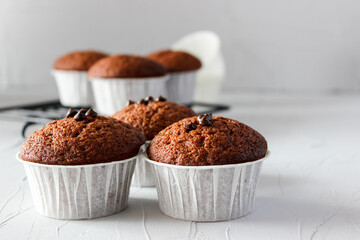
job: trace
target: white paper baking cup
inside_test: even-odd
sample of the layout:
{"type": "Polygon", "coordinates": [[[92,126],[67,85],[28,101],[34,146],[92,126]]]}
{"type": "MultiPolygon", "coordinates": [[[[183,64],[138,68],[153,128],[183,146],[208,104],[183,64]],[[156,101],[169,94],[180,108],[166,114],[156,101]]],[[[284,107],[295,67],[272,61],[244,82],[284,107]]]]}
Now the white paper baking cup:
{"type": "Polygon", "coordinates": [[[124,209],[127,205],[132,176],[136,162],[137,156],[124,160],[107,163],[70,166],[66,165],[48,165],[29,162],[22,160],[18,153],[17,159],[23,163],[27,176],[36,210],[42,215],[53,218],[62,219],[88,219],[107,216],[118,212],[124,209]]]}
{"type": "Polygon", "coordinates": [[[88,81],[87,71],[72,71],[52,70],[51,72],[55,79],[60,99],[61,104],[65,106],[72,107],[77,107],[86,106],[84,107],[92,106],[93,102],[93,96],[90,84],[88,81]]]}
{"type": "Polygon", "coordinates": [[[195,91],[196,85],[196,75],[197,71],[185,71],[187,72],[172,73],[170,74],[170,78],[167,83],[168,100],[174,102],[184,104],[188,104],[192,102],[194,98],[195,91]]]}
{"type": "MultiPolygon", "coordinates": [[[[155,187],[155,180],[152,165],[146,161],[145,162],[144,156],[143,154],[139,154],[135,168],[132,181],[132,186],[139,187],[155,187]]],[[[150,141],[148,141],[143,145],[141,146],[140,151],[142,152],[146,151],[148,145],[149,145],[150,141]]]]}
{"type": "Polygon", "coordinates": [[[244,216],[251,212],[253,205],[257,181],[262,165],[264,158],[253,162],[238,164],[210,166],[183,166],[160,163],[153,161],[148,158],[146,153],[143,153],[144,157],[153,167],[155,176],[159,202],[159,206],[162,212],[171,217],[184,220],[197,221],[221,221],[235,219],[244,216]]]}
{"type": "Polygon", "coordinates": [[[125,107],[126,107],[128,100],[133,100],[137,101],[148,96],[152,96],[156,97],[160,95],[166,97],[168,96],[166,86],[166,82],[170,76],[166,75],[165,76],[148,78],[122,78],[102,79],[96,78],[90,79],[95,98],[96,108],[99,112],[105,115],[111,115],[125,107]]]}

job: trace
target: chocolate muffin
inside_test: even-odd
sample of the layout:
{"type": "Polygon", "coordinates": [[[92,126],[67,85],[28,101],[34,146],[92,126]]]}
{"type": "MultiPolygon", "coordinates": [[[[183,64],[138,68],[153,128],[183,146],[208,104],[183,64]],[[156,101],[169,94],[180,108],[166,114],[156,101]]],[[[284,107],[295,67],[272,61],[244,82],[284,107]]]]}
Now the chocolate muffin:
{"type": "Polygon", "coordinates": [[[155,100],[151,97],[146,98],[141,100],[137,103],[129,101],[129,106],[128,106],[114,114],[113,117],[125,122],[129,124],[142,131],[148,140],[153,139],[155,135],[168,126],[182,119],[190,117],[197,115],[193,110],[185,106],[177,104],[173,102],[166,101],[166,99],[160,96],[155,100]]]}
{"type": "Polygon", "coordinates": [[[192,55],[186,52],[180,51],[166,50],[162,50],[150,54],[146,57],[157,62],[161,64],[170,72],[175,72],[192,71],[201,68],[201,63],[199,59],[192,55]]]}
{"type": "Polygon", "coordinates": [[[258,132],[246,125],[235,120],[222,117],[214,117],[213,119],[211,114],[205,114],[197,117],[187,118],[173,124],[160,132],[151,142],[147,151],[149,158],[155,161],[170,164],[190,166],[218,165],[244,163],[254,161],[265,157],[267,150],[267,143],[264,137],[258,132]]]}
{"type": "Polygon", "coordinates": [[[160,64],[156,62],[146,58],[138,56],[124,55],[116,55],[107,57],[99,61],[95,64],[89,69],[89,77],[92,78],[140,78],[153,77],[164,76],[167,72],[165,68],[160,64]]]}
{"type": "Polygon", "coordinates": [[[99,116],[94,111],[81,109],[78,113],[70,109],[67,118],[58,120],[54,120],[50,122],[45,126],[34,132],[24,143],[21,148],[20,155],[23,160],[38,163],[56,165],[77,165],[101,163],[123,160],[135,156],[138,152],[141,145],[145,143],[145,136],[140,131],[128,124],[110,117],[99,116]]]}
{"type": "Polygon", "coordinates": [[[103,58],[107,56],[106,54],[101,52],[89,50],[86,51],[77,51],[69,53],[60,57],[54,62],[53,67],[56,70],[81,71],[87,71],[94,63],[103,58]]]}

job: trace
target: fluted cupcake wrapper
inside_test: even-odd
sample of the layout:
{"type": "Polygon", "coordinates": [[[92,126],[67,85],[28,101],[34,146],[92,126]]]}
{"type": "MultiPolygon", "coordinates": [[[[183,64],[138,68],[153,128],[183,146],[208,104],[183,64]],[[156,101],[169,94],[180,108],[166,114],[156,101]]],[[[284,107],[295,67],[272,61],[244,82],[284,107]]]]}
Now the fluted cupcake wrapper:
{"type": "Polygon", "coordinates": [[[22,160],[18,153],[17,158],[23,163],[27,176],[36,210],[41,214],[48,217],[60,219],[88,219],[107,216],[118,212],[124,209],[127,205],[132,176],[136,162],[137,156],[126,160],[119,161],[101,164],[95,164],[71,166],[52,165],[48,165],[29,162],[22,160]]]}
{"type": "Polygon", "coordinates": [[[138,78],[121,78],[105,79],[97,78],[91,79],[92,88],[94,93],[96,108],[100,113],[107,115],[111,115],[125,107],[126,107],[128,100],[132,100],[137,101],[148,96],[156,97],[160,95],[166,97],[168,96],[166,88],[166,82],[168,79],[168,75],[160,77],[138,78]]]}
{"type": "MultiPolygon", "coordinates": [[[[155,187],[155,180],[152,165],[146,161],[143,154],[139,154],[139,157],[136,164],[132,181],[132,186],[141,187],[155,187]]],[[[151,141],[147,141],[144,145],[141,146],[140,151],[142,152],[146,152],[147,147],[151,141]]]]}
{"type": "Polygon", "coordinates": [[[167,83],[168,100],[171,101],[178,103],[184,104],[188,104],[192,102],[194,98],[196,83],[196,72],[198,71],[188,71],[186,72],[172,73],[170,74],[170,78],[167,83]]]}
{"type": "Polygon", "coordinates": [[[264,159],[242,164],[238,164],[215,166],[182,166],[160,163],[151,160],[145,155],[147,161],[153,165],[159,202],[159,206],[162,212],[171,217],[184,220],[199,221],[221,221],[235,219],[246,215],[252,211],[257,181],[262,165],[264,159]]]}
{"type": "Polygon", "coordinates": [[[60,99],[61,104],[65,106],[72,107],[77,107],[86,106],[84,107],[92,106],[93,102],[93,96],[91,87],[88,81],[88,76],[86,71],[72,71],[52,70],[51,72],[55,79],[60,99]]]}

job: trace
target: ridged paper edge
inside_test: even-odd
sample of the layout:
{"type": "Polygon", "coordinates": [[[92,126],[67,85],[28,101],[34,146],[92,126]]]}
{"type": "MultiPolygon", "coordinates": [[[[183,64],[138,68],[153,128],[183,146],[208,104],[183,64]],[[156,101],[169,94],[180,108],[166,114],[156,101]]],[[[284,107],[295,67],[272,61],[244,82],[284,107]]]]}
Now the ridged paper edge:
{"type": "Polygon", "coordinates": [[[128,161],[119,161],[104,165],[99,164],[85,165],[81,165],[72,167],[66,166],[63,167],[48,165],[23,162],[24,167],[26,172],[36,210],[41,214],[52,218],[63,219],[88,219],[107,216],[118,212],[124,209],[127,205],[132,176],[136,162],[137,156],[128,161]]]}
{"type": "Polygon", "coordinates": [[[88,80],[87,72],[81,71],[62,71],[54,70],[51,72],[55,79],[60,99],[61,104],[65,106],[73,107],[86,106],[90,106],[94,103],[92,91],[90,84],[88,80]]]}
{"type": "Polygon", "coordinates": [[[246,215],[252,211],[257,181],[263,162],[262,160],[244,164],[234,164],[229,167],[222,168],[217,166],[203,168],[199,167],[183,168],[174,165],[166,164],[159,164],[148,159],[145,153],[144,156],[150,164],[153,162],[152,166],[154,170],[159,201],[159,206],[162,212],[171,217],[184,220],[199,221],[221,221],[235,219],[246,215]]]}

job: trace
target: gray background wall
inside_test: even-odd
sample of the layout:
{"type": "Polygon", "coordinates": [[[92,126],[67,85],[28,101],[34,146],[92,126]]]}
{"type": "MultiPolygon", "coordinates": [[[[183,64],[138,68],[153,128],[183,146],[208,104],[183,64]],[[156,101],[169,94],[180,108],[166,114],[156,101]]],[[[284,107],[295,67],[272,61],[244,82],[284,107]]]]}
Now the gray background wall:
{"type": "Polygon", "coordinates": [[[50,88],[56,88],[49,73],[53,60],[58,56],[70,50],[94,48],[113,53],[130,53],[143,54],[168,46],[182,36],[196,30],[212,30],[219,34],[222,40],[222,47],[227,66],[227,76],[224,87],[240,86],[245,89],[287,89],[324,91],[338,89],[349,90],[358,88],[360,81],[360,2],[355,0],[255,0],[251,1],[233,0],[184,0],[180,1],[166,0],[139,1],[91,0],[0,0],[0,90],[37,85],[50,88]]]}

